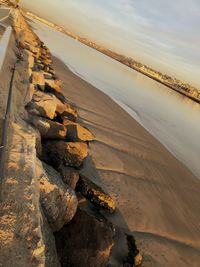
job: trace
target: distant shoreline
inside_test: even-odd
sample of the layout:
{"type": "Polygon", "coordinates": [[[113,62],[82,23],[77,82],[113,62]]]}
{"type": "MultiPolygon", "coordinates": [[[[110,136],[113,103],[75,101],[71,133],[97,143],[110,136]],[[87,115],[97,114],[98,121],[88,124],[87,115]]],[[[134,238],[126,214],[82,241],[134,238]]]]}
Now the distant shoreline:
{"type": "Polygon", "coordinates": [[[154,70],[151,68],[123,55],[117,53],[105,48],[100,46],[93,42],[91,42],[85,38],[81,38],[81,37],[64,29],[63,28],[36,15],[28,11],[23,9],[26,15],[27,16],[40,22],[56,30],[61,32],[69,37],[70,37],[89,47],[94,49],[99,52],[111,58],[132,69],[156,81],[177,92],[183,95],[200,104],[200,91],[198,90],[194,87],[188,84],[181,82],[181,81],[159,72],[154,70]]]}
{"type": "Polygon", "coordinates": [[[53,57],[53,66],[59,77],[63,82],[63,93],[70,103],[75,103],[79,114],[81,123],[95,134],[97,140],[90,144],[91,161],[85,163],[82,173],[102,187],[115,199],[118,209],[111,221],[116,226],[116,244],[114,248],[111,260],[114,266],[121,266],[119,261],[124,258],[125,242],[122,231],[134,233],[138,244],[144,256],[143,266],[168,266],[173,267],[180,266],[184,267],[188,266],[187,258],[193,263],[200,262],[199,243],[200,233],[197,228],[200,216],[197,210],[200,204],[199,194],[200,186],[200,180],[182,163],[177,159],[154,137],[129,114],[106,94],[74,73],[59,58],[53,57]],[[169,255],[167,262],[162,253],[156,253],[161,250],[165,251],[165,255],[169,255]],[[183,222],[183,213],[187,216],[183,222]],[[182,255],[181,259],[176,255],[182,255]]]}

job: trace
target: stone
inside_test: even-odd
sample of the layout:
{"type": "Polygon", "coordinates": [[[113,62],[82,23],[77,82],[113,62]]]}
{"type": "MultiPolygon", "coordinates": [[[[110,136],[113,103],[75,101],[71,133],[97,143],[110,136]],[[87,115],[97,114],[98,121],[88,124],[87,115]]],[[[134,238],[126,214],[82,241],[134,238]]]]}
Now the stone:
{"type": "Polygon", "coordinates": [[[52,60],[53,59],[45,58],[40,56],[39,58],[42,62],[43,64],[47,65],[51,65],[53,63],[52,60]]]}
{"type": "Polygon", "coordinates": [[[35,64],[42,64],[42,61],[37,58],[34,59],[35,64]]]}
{"type": "Polygon", "coordinates": [[[126,234],[126,238],[128,249],[128,255],[126,261],[124,262],[131,265],[129,266],[137,266],[141,265],[142,261],[142,256],[139,251],[136,245],[136,242],[134,236],[130,234],[126,234]]]}
{"type": "Polygon", "coordinates": [[[79,124],[69,120],[65,118],[64,117],[63,124],[64,125],[65,125],[67,129],[67,140],[72,141],[82,141],[84,142],[91,141],[95,140],[95,138],[93,134],[87,129],[79,124]]]}
{"type": "Polygon", "coordinates": [[[29,87],[27,93],[25,97],[25,101],[24,101],[26,105],[28,103],[32,100],[34,92],[35,92],[35,88],[34,84],[31,84],[30,82],[29,87]]]}
{"type": "Polygon", "coordinates": [[[28,55],[28,64],[29,68],[32,68],[34,65],[34,58],[31,52],[30,51],[26,51],[28,55]]]}
{"type": "Polygon", "coordinates": [[[88,155],[88,151],[87,144],[79,142],[73,143],[74,142],[56,141],[52,140],[54,141],[45,141],[43,144],[43,150],[42,159],[49,164],[57,168],[62,165],[67,166],[78,168],[82,165],[84,160],[87,156],[88,155]]]}
{"type": "Polygon", "coordinates": [[[73,107],[66,103],[64,103],[53,94],[51,93],[43,92],[39,90],[35,90],[34,95],[33,93],[32,101],[27,104],[27,109],[30,113],[35,115],[38,116],[45,117],[50,119],[54,119],[57,115],[58,114],[61,118],[64,115],[68,114],[68,117],[75,119],[77,116],[77,112],[73,107]]]}
{"type": "Polygon", "coordinates": [[[40,72],[42,69],[43,71],[43,69],[40,64],[34,64],[33,68],[32,66],[32,71],[36,72],[40,72]]]}
{"type": "Polygon", "coordinates": [[[84,197],[97,207],[103,209],[104,209],[112,213],[115,211],[115,204],[114,200],[97,185],[89,179],[83,175],[81,173],[80,176],[76,186],[76,191],[80,192],[84,197]]]}
{"type": "Polygon", "coordinates": [[[45,81],[44,77],[43,72],[37,71],[39,72],[33,71],[32,74],[31,78],[31,82],[38,87],[38,89],[42,90],[42,92],[45,88],[45,81]]]}
{"type": "Polygon", "coordinates": [[[67,103],[65,103],[65,110],[62,112],[61,117],[64,122],[65,119],[70,120],[75,122],[77,119],[77,110],[69,104],[67,103]]]}
{"type": "Polygon", "coordinates": [[[26,105],[26,110],[27,108],[28,112],[34,115],[44,117],[51,119],[52,119],[56,116],[57,100],[55,96],[51,94],[45,93],[37,90],[33,95],[32,101],[30,102],[26,105]]]}
{"type": "Polygon", "coordinates": [[[68,115],[74,118],[77,116],[77,112],[73,107],[66,103],[64,103],[59,99],[55,96],[56,106],[56,113],[60,119],[61,122],[62,120],[63,113],[64,115],[67,112],[68,115]]]}
{"type": "Polygon", "coordinates": [[[142,256],[139,252],[134,258],[134,265],[137,266],[141,265],[142,264],[142,260],[143,260],[142,256]]]}
{"type": "Polygon", "coordinates": [[[51,67],[49,70],[49,73],[53,74],[51,75],[56,75],[55,69],[54,71],[51,67]]]}
{"type": "Polygon", "coordinates": [[[31,68],[27,68],[27,69],[29,80],[30,81],[32,74],[32,69],[31,68]]]}
{"type": "Polygon", "coordinates": [[[66,109],[65,103],[64,105],[62,101],[60,101],[56,96],[56,104],[57,102],[56,112],[58,115],[62,114],[66,109]]]}
{"type": "Polygon", "coordinates": [[[61,165],[58,170],[62,177],[64,183],[65,183],[70,186],[73,190],[75,190],[77,182],[78,182],[79,178],[79,174],[74,168],[68,167],[61,165]]]}
{"type": "MultiPolygon", "coordinates": [[[[41,207],[41,221],[43,225],[42,229],[43,231],[44,240],[45,248],[45,260],[43,265],[41,266],[48,267],[50,266],[55,267],[61,267],[58,257],[56,249],[55,240],[51,227],[50,227],[42,209],[41,207]]],[[[38,251],[34,251],[33,256],[37,259],[38,256],[40,256],[40,254],[38,254],[38,251]]],[[[40,249],[39,252],[41,252],[40,249]]],[[[22,266],[21,264],[20,266],[22,266]]],[[[29,264],[28,266],[30,266],[29,264]]]]}
{"type": "Polygon", "coordinates": [[[64,104],[66,103],[66,99],[64,95],[63,94],[56,91],[52,89],[48,89],[48,90],[45,89],[46,92],[49,92],[53,94],[64,104]]]}
{"type": "Polygon", "coordinates": [[[52,90],[57,92],[60,93],[61,93],[61,89],[62,81],[58,80],[54,80],[52,79],[52,75],[50,74],[48,74],[49,78],[47,78],[47,74],[44,75],[46,75],[45,80],[45,89],[48,91],[52,91],[52,90]]]}
{"type": "Polygon", "coordinates": [[[45,65],[44,63],[44,69],[42,69],[46,72],[49,72],[50,68],[50,65],[45,65]]]}
{"type": "Polygon", "coordinates": [[[59,232],[55,233],[55,237],[58,254],[60,261],[62,266],[70,266],[93,267],[102,267],[107,266],[110,256],[114,242],[113,239],[113,232],[109,225],[107,225],[104,221],[98,220],[95,216],[86,211],[79,208],[76,214],[70,223],[64,226],[59,232]]]}
{"type": "Polygon", "coordinates": [[[42,145],[40,132],[36,129],[35,130],[35,139],[36,137],[35,145],[36,153],[39,158],[42,154],[42,145]]]}
{"type": "Polygon", "coordinates": [[[30,51],[33,55],[34,57],[38,58],[39,56],[40,51],[39,48],[35,47],[29,43],[27,42],[25,42],[24,45],[26,49],[30,51]]]}
{"type": "Polygon", "coordinates": [[[1,184],[0,219],[0,267],[30,267],[41,266],[45,267],[54,266],[60,266],[56,251],[54,235],[48,225],[41,207],[40,203],[39,184],[37,178],[36,171],[35,134],[32,128],[22,120],[17,120],[17,122],[12,122],[12,137],[9,141],[9,149],[7,150],[6,171],[4,180],[1,184]]]}
{"type": "Polygon", "coordinates": [[[44,72],[44,78],[47,80],[52,80],[53,76],[52,74],[48,72],[44,72]]]}
{"type": "Polygon", "coordinates": [[[30,121],[33,126],[40,132],[42,138],[45,139],[64,139],[66,138],[67,130],[65,126],[60,123],[53,121],[40,117],[34,116],[30,116],[30,121]]]}
{"type": "Polygon", "coordinates": [[[61,228],[73,218],[76,212],[78,203],[75,193],[71,188],[64,184],[61,177],[59,173],[50,166],[46,164],[41,162],[38,159],[37,163],[36,172],[39,182],[40,196],[40,202],[46,218],[53,232],[59,231],[61,228]]]}

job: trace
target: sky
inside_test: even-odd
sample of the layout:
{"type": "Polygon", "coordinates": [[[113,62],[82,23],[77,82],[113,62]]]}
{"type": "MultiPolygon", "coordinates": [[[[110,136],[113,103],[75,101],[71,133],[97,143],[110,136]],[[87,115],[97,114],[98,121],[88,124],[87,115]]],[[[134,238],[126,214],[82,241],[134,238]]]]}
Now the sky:
{"type": "Polygon", "coordinates": [[[35,13],[83,37],[85,37],[117,52],[122,53],[152,67],[157,70],[192,84],[200,89],[200,0],[175,0],[171,1],[161,0],[54,0],[36,0],[32,1],[28,0],[22,0],[21,5],[35,13]]]}

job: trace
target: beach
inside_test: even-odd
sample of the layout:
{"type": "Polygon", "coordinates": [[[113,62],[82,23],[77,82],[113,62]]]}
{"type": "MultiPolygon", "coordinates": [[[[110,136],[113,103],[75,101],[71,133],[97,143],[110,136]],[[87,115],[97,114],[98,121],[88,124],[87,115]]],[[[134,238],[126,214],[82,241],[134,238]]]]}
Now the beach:
{"type": "Polygon", "coordinates": [[[200,187],[200,180],[196,177],[159,142],[126,112],[109,97],[71,72],[60,60],[54,58],[54,67],[59,77],[64,82],[63,92],[69,101],[77,105],[79,116],[79,120],[95,134],[97,140],[90,144],[89,156],[81,172],[103,187],[116,201],[117,210],[116,214],[108,217],[116,227],[116,244],[114,248],[111,263],[118,267],[122,263],[125,251],[125,241],[124,232],[130,232],[134,234],[139,248],[144,256],[143,266],[191,266],[198,267],[200,260],[200,215],[199,211],[200,203],[199,195],[200,187]]]}
{"type": "Polygon", "coordinates": [[[11,10],[13,33],[8,26],[1,40],[1,62],[0,126],[4,125],[1,130],[0,137],[3,141],[1,147],[0,222],[0,266],[34,266],[127,267],[133,266],[152,267],[199,266],[200,258],[200,198],[200,172],[199,161],[200,145],[199,140],[200,128],[198,123],[200,112],[200,105],[181,95],[110,58],[40,23],[31,22],[31,29],[19,8],[11,10]]]}

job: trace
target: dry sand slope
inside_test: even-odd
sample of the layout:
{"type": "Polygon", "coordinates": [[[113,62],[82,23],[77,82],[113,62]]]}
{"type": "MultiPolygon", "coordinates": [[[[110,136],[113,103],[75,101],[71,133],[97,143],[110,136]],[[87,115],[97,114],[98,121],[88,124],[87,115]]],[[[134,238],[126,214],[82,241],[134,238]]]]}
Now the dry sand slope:
{"type": "Polygon", "coordinates": [[[97,141],[90,145],[90,157],[83,170],[90,177],[105,188],[116,200],[116,204],[119,210],[110,220],[114,221],[117,226],[117,233],[118,245],[114,250],[114,267],[119,263],[124,255],[124,242],[122,232],[134,232],[139,248],[144,254],[143,266],[171,266],[189,266],[196,267],[200,266],[200,181],[181,163],[176,159],[153,137],[120,107],[107,96],[94,87],[75,75],[59,60],[55,59],[54,68],[64,82],[64,92],[67,98],[77,105],[80,118],[85,124],[96,135],[97,141]]]}

